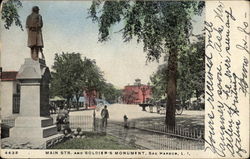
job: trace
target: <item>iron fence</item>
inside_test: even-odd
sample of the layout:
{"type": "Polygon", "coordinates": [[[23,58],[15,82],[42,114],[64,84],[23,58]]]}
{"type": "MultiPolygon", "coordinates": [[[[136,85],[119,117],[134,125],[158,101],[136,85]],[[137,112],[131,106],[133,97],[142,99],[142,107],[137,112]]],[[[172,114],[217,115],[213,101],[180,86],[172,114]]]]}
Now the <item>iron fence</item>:
{"type": "Polygon", "coordinates": [[[173,128],[171,128],[165,125],[150,125],[150,126],[142,124],[139,124],[135,122],[131,124],[135,125],[133,126],[135,127],[142,130],[149,131],[153,132],[160,133],[173,136],[176,137],[187,138],[185,139],[199,140],[204,138],[204,129],[192,128],[187,128],[180,126],[176,126],[173,128]]]}
{"type": "Polygon", "coordinates": [[[103,132],[104,131],[110,135],[112,135],[120,139],[124,142],[133,143],[147,149],[168,150],[193,150],[204,149],[204,141],[201,136],[204,134],[203,130],[193,129],[187,129],[180,127],[174,129],[170,129],[165,126],[154,126],[148,127],[141,125],[135,122],[129,122],[129,129],[124,128],[124,122],[119,122],[109,121],[107,127],[108,128],[103,128],[101,119],[95,119],[94,125],[95,127],[94,131],[99,131],[103,132]]]}
{"type": "Polygon", "coordinates": [[[93,116],[89,115],[90,116],[82,116],[78,115],[80,116],[69,116],[69,125],[71,129],[74,129],[81,128],[81,130],[86,131],[93,131],[94,129],[94,125],[93,127],[94,121],[94,120],[93,116]]]}
{"type": "MultiPolygon", "coordinates": [[[[105,132],[120,139],[122,142],[126,142],[132,144],[138,145],[146,149],[169,150],[195,150],[204,149],[205,143],[203,139],[204,133],[204,129],[189,129],[181,127],[177,127],[173,129],[167,127],[162,125],[144,125],[135,121],[129,122],[129,128],[124,128],[124,122],[109,121],[105,129],[102,124],[102,120],[91,115],[87,116],[78,116],[69,116],[69,125],[71,129],[81,128],[81,130],[86,131],[105,132]]],[[[15,123],[15,119],[13,118],[2,119],[2,123],[10,127],[14,127],[15,123]]]]}
{"type": "Polygon", "coordinates": [[[201,138],[201,140],[193,140],[189,138],[183,137],[176,137],[168,135],[162,135],[157,133],[153,133],[152,137],[145,139],[147,140],[154,144],[154,146],[156,149],[165,150],[163,149],[170,150],[200,150],[204,149],[204,142],[201,138]]]}

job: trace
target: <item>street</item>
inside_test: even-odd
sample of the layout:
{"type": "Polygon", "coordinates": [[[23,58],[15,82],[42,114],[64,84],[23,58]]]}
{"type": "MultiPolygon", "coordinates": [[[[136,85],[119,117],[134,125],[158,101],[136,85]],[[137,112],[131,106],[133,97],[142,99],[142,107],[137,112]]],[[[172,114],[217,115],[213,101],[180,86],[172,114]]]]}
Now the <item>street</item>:
{"type": "MultiPolygon", "coordinates": [[[[109,112],[109,121],[119,122],[123,122],[123,116],[127,114],[128,120],[129,121],[137,121],[143,124],[150,124],[154,125],[154,123],[157,123],[157,125],[163,125],[165,120],[165,114],[158,114],[157,115],[156,110],[155,106],[154,109],[153,113],[150,113],[148,108],[147,106],[146,111],[142,111],[142,108],[137,105],[121,104],[112,104],[107,106],[107,108],[109,112]]],[[[191,128],[199,128],[204,129],[204,110],[202,111],[184,110],[182,114],[176,116],[176,124],[179,126],[183,126],[191,128]]],[[[94,110],[86,110],[82,111],[73,111],[69,113],[69,116],[93,116],[94,110]]],[[[103,109],[103,107],[95,109],[95,113],[97,118],[101,118],[101,109],[103,109]]]]}
{"type": "MultiPolygon", "coordinates": [[[[131,120],[139,119],[144,118],[154,118],[165,117],[165,114],[157,114],[156,111],[156,107],[154,107],[153,112],[154,113],[150,113],[148,107],[146,107],[146,111],[142,111],[142,108],[138,106],[140,105],[128,104],[113,104],[106,107],[108,108],[110,117],[109,120],[121,122],[123,121],[123,116],[126,115],[127,115],[128,119],[131,120]]],[[[177,115],[176,117],[178,122],[178,119],[182,119],[183,117],[187,118],[191,120],[191,119],[196,120],[194,119],[199,119],[197,124],[202,125],[204,125],[204,111],[198,111],[184,110],[182,114],[183,115],[177,115]]],[[[96,117],[100,117],[100,116],[101,109],[96,110],[96,117]]],[[[74,114],[79,114],[76,112],[72,112],[72,116],[74,114]]],[[[93,112],[88,112],[91,113],[93,112]]]]}

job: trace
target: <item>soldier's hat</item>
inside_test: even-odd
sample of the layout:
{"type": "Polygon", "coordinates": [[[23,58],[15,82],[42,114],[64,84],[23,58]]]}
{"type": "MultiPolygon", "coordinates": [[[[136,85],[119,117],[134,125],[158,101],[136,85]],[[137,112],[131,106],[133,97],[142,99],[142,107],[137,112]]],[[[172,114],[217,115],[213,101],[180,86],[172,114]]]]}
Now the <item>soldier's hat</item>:
{"type": "Polygon", "coordinates": [[[38,11],[39,11],[39,7],[38,6],[34,6],[32,9],[33,12],[38,11]]]}

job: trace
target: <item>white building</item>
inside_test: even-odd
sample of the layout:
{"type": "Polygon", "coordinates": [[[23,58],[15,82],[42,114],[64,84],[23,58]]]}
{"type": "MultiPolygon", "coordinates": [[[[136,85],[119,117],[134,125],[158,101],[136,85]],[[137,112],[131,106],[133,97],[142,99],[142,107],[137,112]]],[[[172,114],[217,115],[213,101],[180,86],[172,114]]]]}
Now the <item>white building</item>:
{"type": "Polygon", "coordinates": [[[11,118],[15,117],[14,118],[19,114],[20,108],[20,87],[16,79],[17,72],[15,71],[6,71],[1,73],[1,96],[0,100],[1,110],[1,119],[11,118]]]}

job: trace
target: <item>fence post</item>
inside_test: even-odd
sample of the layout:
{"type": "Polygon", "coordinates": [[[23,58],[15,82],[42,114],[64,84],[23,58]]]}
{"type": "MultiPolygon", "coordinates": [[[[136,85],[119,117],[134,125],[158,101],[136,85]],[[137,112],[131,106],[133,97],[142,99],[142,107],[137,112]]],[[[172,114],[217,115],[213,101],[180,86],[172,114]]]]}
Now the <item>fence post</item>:
{"type": "Polygon", "coordinates": [[[96,131],[96,114],[94,109],[93,116],[93,131],[96,131]]]}

